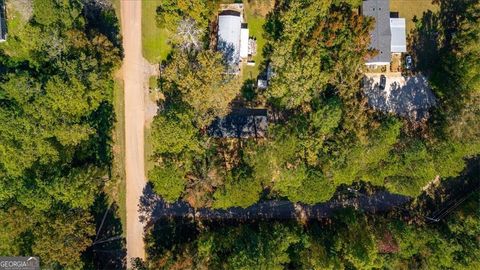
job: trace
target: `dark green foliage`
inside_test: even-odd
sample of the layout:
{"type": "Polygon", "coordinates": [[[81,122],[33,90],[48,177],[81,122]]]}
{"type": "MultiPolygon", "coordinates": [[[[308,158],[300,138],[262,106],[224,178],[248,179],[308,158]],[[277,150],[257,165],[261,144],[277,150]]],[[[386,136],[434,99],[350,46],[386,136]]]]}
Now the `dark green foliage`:
{"type": "MultiPolygon", "coordinates": [[[[312,1],[280,1],[265,26],[271,47],[267,52],[275,71],[275,76],[266,92],[272,104],[284,112],[290,109],[286,121],[276,124],[271,130],[272,140],[253,155],[252,162],[255,171],[266,180],[274,182],[273,187],[282,195],[295,200],[314,203],[300,190],[310,182],[305,179],[316,179],[316,185],[331,185],[336,186],[360,180],[387,187],[390,191],[416,197],[425,185],[437,177],[445,178],[458,175],[466,165],[464,159],[479,154],[479,137],[476,133],[479,103],[477,77],[472,75],[478,67],[478,46],[473,45],[472,40],[478,37],[478,5],[471,1],[457,1],[459,6],[452,5],[445,1],[441,1],[439,14],[426,14],[443,23],[436,31],[443,31],[437,41],[439,47],[438,60],[447,62],[438,62],[431,79],[443,101],[425,132],[413,131],[411,123],[391,117],[379,117],[370,113],[362,96],[359,79],[362,75],[364,58],[373,53],[368,50],[370,22],[352,12],[352,7],[359,5],[361,1],[352,1],[350,7],[348,1],[312,1]],[[441,119],[448,111],[461,110],[460,114],[441,119]],[[462,98],[458,98],[456,88],[461,88],[462,98]],[[448,20],[453,20],[458,27],[451,27],[448,20]],[[312,171],[321,177],[308,177],[312,171]],[[449,38],[451,42],[442,41],[442,36],[449,38]],[[293,191],[302,195],[293,196],[293,191]]],[[[326,194],[333,192],[333,187],[326,194]]]]}
{"type": "Polygon", "coordinates": [[[279,102],[282,107],[291,108],[306,107],[314,99],[318,97],[332,86],[336,87],[342,96],[347,97],[356,92],[363,65],[363,59],[368,53],[369,30],[371,22],[365,18],[354,13],[350,5],[343,3],[332,4],[332,1],[324,1],[311,0],[307,1],[279,1],[279,7],[271,17],[266,27],[273,25],[279,25],[280,31],[267,31],[267,34],[272,33],[270,40],[273,50],[270,57],[276,73],[268,90],[267,94],[279,102]]]}
{"type": "Polygon", "coordinates": [[[291,222],[268,222],[261,221],[244,224],[211,224],[207,222],[197,231],[191,228],[193,223],[159,222],[157,229],[150,231],[147,237],[150,247],[149,257],[154,259],[148,261],[149,269],[171,269],[177,267],[181,269],[193,269],[199,267],[206,269],[477,269],[480,264],[478,237],[480,221],[478,210],[478,192],[461,207],[443,222],[428,225],[406,222],[395,215],[387,217],[379,215],[372,216],[350,209],[338,210],[333,217],[321,222],[313,221],[304,226],[291,222]],[[179,235],[173,245],[171,235],[179,235]],[[189,230],[179,229],[171,230],[172,225],[176,228],[190,228],[189,230]]]}
{"type": "Polygon", "coordinates": [[[335,184],[331,182],[326,178],[320,172],[312,170],[308,171],[304,166],[299,166],[298,168],[281,170],[279,179],[274,183],[273,188],[274,190],[279,192],[280,195],[285,196],[291,201],[296,202],[302,202],[310,204],[327,201],[331,198],[336,189],[335,184]]]}
{"type": "Polygon", "coordinates": [[[217,3],[220,1],[214,0],[199,0],[195,1],[183,0],[163,0],[157,10],[157,22],[160,27],[165,27],[171,30],[175,31],[180,20],[187,18],[195,20],[201,29],[206,29],[209,21],[217,10],[217,3]]]}
{"type": "Polygon", "coordinates": [[[179,169],[173,165],[167,165],[164,167],[159,167],[157,166],[149,172],[149,179],[153,184],[153,188],[155,192],[161,196],[168,202],[174,202],[179,198],[185,187],[186,182],[185,178],[185,174],[180,167],[179,169]]]}
{"type": "Polygon", "coordinates": [[[68,211],[65,213],[59,213],[53,218],[48,218],[40,223],[32,229],[35,241],[32,247],[32,254],[36,254],[43,259],[43,264],[55,267],[80,268],[82,265],[80,258],[81,253],[92,244],[91,237],[95,235],[95,229],[91,215],[87,212],[79,211],[68,211]]]}
{"type": "Polygon", "coordinates": [[[243,166],[230,171],[226,178],[224,187],[217,189],[213,195],[215,200],[213,204],[213,208],[226,208],[234,206],[244,207],[244,208],[254,204],[259,200],[261,192],[263,188],[260,181],[260,178],[253,178],[252,176],[251,169],[246,166],[243,166]]]}
{"type": "Polygon", "coordinates": [[[188,114],[174,114],[166,116],[162,115],[157,116],[153,122],[152,131],[153,152],[157,155],[176,155],[192,153],[200,151],[197,138],[198,134],[198,130],[193,125],[188,114]]]}
{"type": "MultiPolygon", "coordinates": [[[[329,200],[337,187],[359,181],[365,181],[393,192],[415,197],[433,180],[456,176],[465,168],[465,159],[480,154],[479,114],[478,53],[478,3],[470,0],[438,1],[440,11],[425,13],[418,24],[412,40],[420,68],[429,79],[439,100],[439,106],[432,111],[432,118],[425,124],[391,115],[385,115],[371,110],[361,88],[361,81],[365,71],[364,59],[375,54],[369,47],[373,21],[356,12],[362,1],[318,0],[280,0],[268,15],[264,28],[267,41],[264,57],[275,73],[265,91],[253,89],[251,80],[245,81],[239,98],[240,83],[228,76],[221,75],[225,70],[219,54],[209,51],[176,49],[163,72],[160,86],[166,97],[164,112],[153,121],[154,160],[163,166],[168,163],[181,169],[185,178],[184,191],[175,190],[173,198],[181,197],[196,206],[228,207],[252,205],[259,199],[262,188],[271,191],[264,198],[287,198],[292,201],[313,204],[329,200]],[[206,128],[216,117],[225,115],[237,101],[251,105],[267,107],[278,119],[269,123],[267,138],[260,140],[218,140],[207,137],[206,128]]],[[[215,10],[204,10],[213,7],[215,1],[177,2],[164,0],[158,10],[160,21],[171,18],[173,28],[184,18],[192,18],[202,27],[210,22],[215,10]]]]}
{"type": "Polygon", "coordinates": [[[67,269],[82,268],[81,255],[91,245],[96,226],[89,211],[104,184],[108,179],[108,171],[111,159],[110,134],[114,118],[112,110],[113,72],[120,64],[120,51],[109,39],[90,24],[84,15],[84,1],[70,0],[33,0],[33,17],[27,20],[22,16],[9,17],[17,31],[10,32],[8,40],[0,45],[0,127],[0,216],[2,217],[0,255],[39,255],[44,268],[67,269]]]}

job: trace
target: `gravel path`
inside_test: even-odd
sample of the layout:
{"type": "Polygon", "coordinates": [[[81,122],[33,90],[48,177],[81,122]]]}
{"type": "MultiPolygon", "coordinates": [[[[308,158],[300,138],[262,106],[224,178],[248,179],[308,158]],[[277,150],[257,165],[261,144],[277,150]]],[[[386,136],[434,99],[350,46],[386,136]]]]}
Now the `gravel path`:
{"type": "Polygon", "coordinates": [[[141,1],[121,0],[121,15],[124,55],[123,65],[122,69],[124,82],[125,100],[125,107],[126,167],[126,234],[127,256],[127,267],[130,267],[130,259],[137,257],[144,259],[145,255],[143,236],[144,228],[139,218],[139,202],[146,183],[144,159],[144,137],[145,115],[145,96],[144,92],[145,76],[145,61],[142,56],[141,17],[141,1]]]}

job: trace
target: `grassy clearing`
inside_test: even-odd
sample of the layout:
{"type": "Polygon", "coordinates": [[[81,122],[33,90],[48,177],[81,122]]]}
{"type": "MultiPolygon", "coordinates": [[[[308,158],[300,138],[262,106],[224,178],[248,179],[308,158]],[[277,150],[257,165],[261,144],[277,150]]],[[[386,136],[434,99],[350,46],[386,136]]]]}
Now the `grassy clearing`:
{"type": "Polygon", "coordinates": [[[270,8],[270,5],[265,6],[256,6],[255,0],[249,3],[247,2],[244,3],[244,8],[246,20],[248,24],[249,32],[250,36],[257,38],[257,52],[253,59],[255,62],[255,66],[248,66],[244,65],[242,73],[244,79],[254,79],[258,76],[259,72],[259,65],[264,61],[262,52],[264,47],[266,43],[264,36],[264,31],[263,26],[266,20],[265,16],[268,12],[270,8]]]}
{"type": "Polygon", "coordinates": [[[160,4],[162,0],[142,0],[142,38],[143,54],[146,59],[151,63],[158,63],[166,59],[172,48],[168,43],[169,32],[168,30],[157,27],[156,20],[156,9],[160,4]]]}
{"type": "Polygon", "coordinates": [[[410,33],[411,30],[415,28],[415,24],[413,20],[415,17],[420,20],[422,17],[424,12],[428,11],[426,10],[437,11],[439,6],[432,4],[432,0],[390,0],[390,10],[399,12],[399,17],[406,18],[406,23],[407,33],[410,33]]]}
{"type": "Polygon", "coordinates": [[[119,79],[115,79],[114,95],[115,123],[113,134],[113,151],[114,159],[113,157],[111,176],[114,187],[110,187],[106,190],[109,195],[109,197],[117,203],[119,208],[119,215],[122,223],[122,227],[126,229],[126,184],[125,161],[125,113],[124,98],[123,81],[119,79]]]}
{"type": "Polygon", "coordinates": [[[6,16],[7,32],[7,38],[6,42],[0,43],[0,48],[4,50],[7,55],[13,57],[21,57],[29,52],[23,50],[19,50],[18,41],[14,38],[17,36],[21,37],[18,39],[24,39],[24,35],[28,34],[24,30],[27,23],[30,18],[27,14],[22,14],[20,8],[14,0],[10,0],[4,1],[5,0],[0,0],[0,4],[3,1],[5,4],[6,12],[2,15],[6,16]]]}
{"type": "Polygon", "coordinates": [[[158,77],[156,76],[150,76],[149,79],[149,87],[151,90],[155,90],[158,86],[158,77]]]}
{"type": "Polygon", "coordinates": [[[144,142],[145,146],[144,150],[145,168],[145,174],[148,180],[148,172],[153,168],[155,164],[151,157],[153,153],[153,149],[151,135],[151,128],[147,127],[145,129],[144,142]]]}
{"type": "MultiPolygon", "coordinates": [[[[123,81],[120,76],[120,69],[115,77],[114,84],[113,101],[115,117],[115,123],[112,136],[113,142],[113,157],[111,173],[112,182],[113,186],[107,186],[105,190],[109,197],[110,202],[115,201],[118,207],[118,214],[120,218],[123,230],[123,236],[125,236],[126,230],[126,183],[125,160],[125,114],[124,91],[123,81]]],[[[120,0],[113,0],[112,4],[119,21],[121,20],[120,0]]]]}

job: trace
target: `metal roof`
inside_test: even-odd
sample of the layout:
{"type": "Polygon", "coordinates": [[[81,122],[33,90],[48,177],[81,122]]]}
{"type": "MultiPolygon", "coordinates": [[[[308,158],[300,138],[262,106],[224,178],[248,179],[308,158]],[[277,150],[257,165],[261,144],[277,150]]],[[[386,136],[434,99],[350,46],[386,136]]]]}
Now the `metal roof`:
{"type": "Polygon", "coordinates": [[[253,137],[257,138],[261,138],[265,137],[268,125],[267,113],[267,109],[247,109],[235,109],[228,115],[222,118],[218,118],[208,127],[208,133],[211,137],[220,138],[249,138],[253,137]]]}
{"type": "Polygon", "coordinates": [[[367,60],[367,63],[375,63],[382,62],[389,63],[391,58],[391,33],[389,21],[390,13],[389,0],[364,0],[362,7],[362,14],[365,16],[375,17],[375,27],[371,34],[371,42],[370,47],[378,50],[378,54],[372,58],[367,60]]]}
{"type": "Polygon", "coordinates": [[[405,18],[390,18],[391,40],[391,51],[394,52],[405,52],[407,51],[406,46],[406,27],[405,18]]]}
{"type": "Polygon", "coordinates": [[[233,67],[237,66],[239,64],[240,56],[240,52],[241,18],[239,12],[227,10],[219,14],[218,23],[218,40],[217,49],[223,52],[225,59],[230,66],[233,67]]]}

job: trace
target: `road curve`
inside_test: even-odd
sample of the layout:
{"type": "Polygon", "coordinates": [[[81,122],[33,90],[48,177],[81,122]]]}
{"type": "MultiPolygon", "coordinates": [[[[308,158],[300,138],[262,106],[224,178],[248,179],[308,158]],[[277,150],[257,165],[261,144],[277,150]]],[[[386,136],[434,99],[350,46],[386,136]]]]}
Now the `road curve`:
{"type": "Polygon", "coordinates": [[[144,65],[142,53],[141,32],[141,7],[142,1],[121,0],[121,18],[123,41],[124,57],[122,70],[123,74],[125,97],[125,137],[126,141],[125,150],[126,190],[126,234],[127,256],[127,268],[131,266],[130,262],[132,258],[145,258],[145,252],[143,236],[144,228],[139,218],[139,203],[146,181],[144,166],[144,127],[145,123],[144,78],[144,65]]]}

